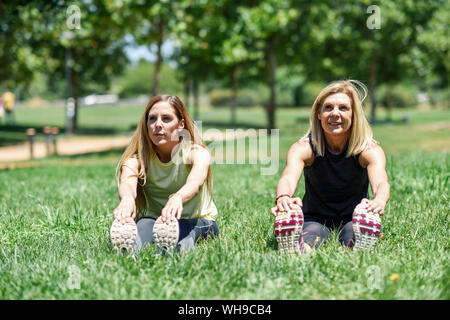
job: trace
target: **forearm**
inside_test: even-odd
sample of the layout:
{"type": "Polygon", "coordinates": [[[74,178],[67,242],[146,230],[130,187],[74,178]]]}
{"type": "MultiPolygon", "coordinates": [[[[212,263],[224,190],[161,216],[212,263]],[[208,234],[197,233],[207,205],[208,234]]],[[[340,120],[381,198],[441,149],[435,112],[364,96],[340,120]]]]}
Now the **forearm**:
{"type": "Polygon", "coordinates": [[[124,181],[125,182],[121,182],[118,189],[119,197],[121,200],[128,197],[135,199],[137,195],[136,185],[135,187],[134,185],[124,181]]]}
{"type": "Polygon", "coordinates": [[[196,181],[187,181],[186,184],[181,187],[175,194],[181,196],[182,200],[183,204],[184,203],[190,200],[196,196],[200,189],[202,184],[196,181]]]}
{"type": "Polygon", "coordinates": [[[292,180],[287,177],[282,177],[279,181],[277,188],[277,196],[279,195],[286,194],[292,197],[296,190],[296,185],[292,180]]]}
{"type": "Polygon", "coordinates": [[[376,189],[375,191],[374,189],[374,196],[373,200],[375,200],[381,202],[385,205],[386,205],[390,197],[390,186],[388,182],[381,182],[383,183],[379,183],[376,189]]]}

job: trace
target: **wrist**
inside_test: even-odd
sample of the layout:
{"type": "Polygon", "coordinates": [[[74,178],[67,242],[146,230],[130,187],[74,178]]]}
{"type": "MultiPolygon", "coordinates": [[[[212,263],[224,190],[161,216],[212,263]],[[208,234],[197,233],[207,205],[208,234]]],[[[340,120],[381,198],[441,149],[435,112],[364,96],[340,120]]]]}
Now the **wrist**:
{"type": "Polygon", "coordinates": [[[135,197],[131,195],[125,195],[121,197],[121,201],[126,200],[130,200],[135,201],[135,197]]]}
{"type": "Polygon", "coordinates": [[[275,200],[275,205],[279,199],[283,197],[291,197],[289,194],[285,193],[278,195],[275,200]]]}
{"type": "Polygon", "coordinates": [[[170,199],[174,197],[179,197],[182,202],[183,198],[181,194],[177,193],[174,193],[170,195],[169,198],[170,199]]]}

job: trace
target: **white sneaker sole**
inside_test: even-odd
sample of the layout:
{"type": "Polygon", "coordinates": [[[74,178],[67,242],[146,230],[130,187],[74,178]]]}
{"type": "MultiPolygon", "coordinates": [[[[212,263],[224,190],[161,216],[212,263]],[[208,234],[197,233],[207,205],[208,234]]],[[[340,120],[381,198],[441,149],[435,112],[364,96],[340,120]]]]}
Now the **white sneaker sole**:
{"type": "Polygon", "coordinates": [[[178,243],[179,233],[179,225],[177,220],[171,222],[168,224],[162,222],[161,216],[155,222],[153,229],[153,235],[157,253],[162,252],[171,251],[175,249],[178,243]]]}
{"type": "Polygon", "coordinates": [[[110,238],[115,250],[120,253],[121,249],[126,250],[128,254],[133,254],[133,247],[136,241],[137,235],[137,229],[135,221],[131,219],[124,224],[116,220],[112,223],[110,231],[110,238]]]}
{"type": "Polygon", "coordinates": [[[377,241],[380,234],[381,226],[381,220],[380,216],[371,212],[367,210],[367,204],[358,204],[354,211],[352,220],[353,224],[353,229],[355,237],[355,241],[354,250],[360,250],[373,249],[375,246],[377,241]]]}
{"type": "Polygon", "coordinates": [[[274,225],[275,236],[278,243],[278,248],[281,253],[300,253],[300,245],[299,241],[302,234],[304,219],[302,209],[298,206],[293,207],[287,212],[279,213],[276,217],[274,225]]]}

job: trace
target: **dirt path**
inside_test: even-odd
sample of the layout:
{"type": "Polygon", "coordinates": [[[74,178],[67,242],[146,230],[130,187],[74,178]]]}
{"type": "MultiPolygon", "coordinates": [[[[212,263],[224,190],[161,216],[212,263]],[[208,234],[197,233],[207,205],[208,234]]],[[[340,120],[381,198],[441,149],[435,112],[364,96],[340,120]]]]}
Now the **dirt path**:
{"type": "MultiPolygon", "coordinates": [[[[95,152],[105,151],[117,148],[125,147],[129,142],[131,138],[130,136],[120,136],[118,137],[108,137],[103,138],[99,137],[93,138],[80,137],[66,138],[59,138],[57,142],[57,152],[61,155],[71,155],[95,152]]],[[[28,142],[20,145],[9,146],[0,148],[0,162],[10,162],[21,161],[30,159],[30,147],[28,142]]],[[[38,142],[34,144],[33,153],[35,159],[47,157],[47,150],[45,142],[38,142]]]]}

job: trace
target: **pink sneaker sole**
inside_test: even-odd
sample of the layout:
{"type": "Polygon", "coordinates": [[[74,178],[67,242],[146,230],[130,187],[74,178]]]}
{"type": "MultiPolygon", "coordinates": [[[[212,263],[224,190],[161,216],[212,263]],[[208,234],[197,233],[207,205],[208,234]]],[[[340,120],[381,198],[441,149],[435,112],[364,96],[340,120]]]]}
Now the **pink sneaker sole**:
{"type": "Polygon", "coordinates": [[[115,250],[119,253],[121,249],[125,249],[129,254],[132,254],[134,243],[135,245],[137,234],[137,229],[136,224],[133,219],[130,218],[125,224],[123,224],[117,220],[113,221],[110,231],[110,238],[115,250]]]}
{"type": "Polygon", "coordinates": [[[164,223],[160,216],[155,222],[153,229],[153,234],[154,240],[156,247],[157,252],[165,251],[169,251],[174,250],[178,243],[179,233],[179,226],[178,221],[173,221],[168,224],[164,223]]]}
{"type": "Polygon", "coordinates": [[[381,220],[380,216],[371,212],[366,209],[368,205],[364,204],[358,204],[354,210],[352,222],[353,222],[353,229],[355,237],[355,241],[354,250],[374,249],[377,241],[380,234],[381,226],[381,220]]]}
{"type": "Polygon", "coordinates": [[[302,232],[304,220],[303,213],[299,206],[296,206],[287,212],[283,212],[278,214],[275,221],[274,225],[275,235],[278,245],[280,252],[285,253],[300,253],[299,246],[299,242],[302,232]]]}

